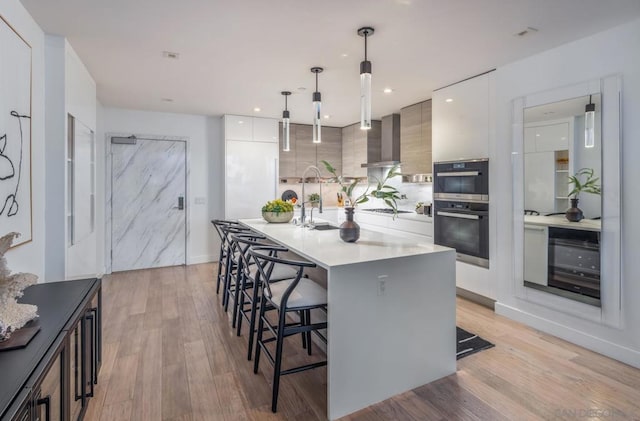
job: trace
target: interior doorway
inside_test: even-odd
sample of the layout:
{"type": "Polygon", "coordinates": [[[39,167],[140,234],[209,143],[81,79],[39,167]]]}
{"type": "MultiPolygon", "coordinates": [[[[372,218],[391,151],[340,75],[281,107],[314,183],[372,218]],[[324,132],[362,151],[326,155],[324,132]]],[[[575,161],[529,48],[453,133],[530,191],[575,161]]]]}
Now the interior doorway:
{"type": "Polygon", "coordinates": [[[186,264],[186,238],[187,234],[186,205],[186,187],[186,141],[113,136],[111,140],[111,266],[112,272],[149,268],[180,265],[186,264]]]}

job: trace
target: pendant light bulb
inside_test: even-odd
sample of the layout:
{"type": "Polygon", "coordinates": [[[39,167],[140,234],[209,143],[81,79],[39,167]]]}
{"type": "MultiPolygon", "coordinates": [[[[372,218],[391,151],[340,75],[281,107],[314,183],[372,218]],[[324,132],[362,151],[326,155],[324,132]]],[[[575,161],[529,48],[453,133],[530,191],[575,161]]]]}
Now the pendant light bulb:
{"type": "Polygon", "coordinates": [[[590,94],[590,99],[589,104],[586,105],[585,110],[585,148],[591,148],[595,147],[595,104],[592,103],[590,94]]]}
{"type": "Polygon", "coordinates": [[[358,35],[363,36],[365,43],[364,59],[360,64],[360,114],[361,118],[360,127],[363,130],[367,130],[371,129],[371,115],[372,75],[372,66],[367,56],[368,48],[367,41],[368,37],[374,33],[374,29],[370,27],[364,27],[357,30],[358,35]]]}
{"type": "Polygon", "coordinates": [[[280,93],[285,97],[285,109],[282,116],[282,147],[284,152],[290,152],[290,114],[288,110],[288,104],[287,97],[292,94],[288,91],[284,91],[280,93]]]}
{"type": "Polygon", "coordinates": [[[312,134],[312,141],[315,145],[321,143],[321,94],[318,89],[318,74],[322,72],[324,68],[318,67],[314,67],[310,69],[312,73],[315,73],[316,81],[316,89],[312,96],[313,119],[312,134]]]}

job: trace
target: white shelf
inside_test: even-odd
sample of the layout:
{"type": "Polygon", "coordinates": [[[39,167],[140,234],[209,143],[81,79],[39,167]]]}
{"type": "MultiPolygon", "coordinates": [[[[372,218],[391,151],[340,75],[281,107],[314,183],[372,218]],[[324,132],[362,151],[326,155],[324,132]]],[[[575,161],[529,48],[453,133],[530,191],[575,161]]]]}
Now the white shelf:
{"type": "Polygon", "coordinates": [[[566,170],[556,170],[556,173],[567,173],[570,171],[566,170]]]}
{"type": "Polygon", "coordinates": [[[559,200],[569,200],[569,198],[564,196],[556,196],[556,199],[559,200]]]}

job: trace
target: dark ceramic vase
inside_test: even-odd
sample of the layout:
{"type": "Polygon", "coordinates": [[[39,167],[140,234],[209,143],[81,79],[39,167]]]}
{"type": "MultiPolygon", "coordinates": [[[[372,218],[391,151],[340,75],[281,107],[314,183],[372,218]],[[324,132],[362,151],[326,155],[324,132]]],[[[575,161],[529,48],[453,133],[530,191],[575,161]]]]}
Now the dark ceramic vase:
{"type": "Polygon", "coordinates": [[[577,222],[581,221],[584,217],[582,210],[578,208],[578,204],[579,200],[577,198],[574,198],[570,199],[571,203],[571,207],[566,211],[565,216],[567,220],[573,222],[577,222]]]}
{"type": "Polygon", "coordinates": [[[343,241],[348,242],[355,242],[359,239],[360,233],[360,227],[354,220],[354,207],[345,207],[346,219],[347,220],[340,225],[340,237],[343,241]]]}

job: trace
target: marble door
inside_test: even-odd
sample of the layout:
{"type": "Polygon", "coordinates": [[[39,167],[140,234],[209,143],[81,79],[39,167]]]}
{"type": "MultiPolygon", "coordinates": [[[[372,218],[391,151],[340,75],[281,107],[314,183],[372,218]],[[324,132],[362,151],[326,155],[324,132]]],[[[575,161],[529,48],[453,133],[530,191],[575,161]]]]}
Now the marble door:
{"type": "Polygon", "coordinates": [[[112,225],[111,249],[112,255],[112,271],[118,271],[167,266],[182,265],[186,263],[186,142],[180,141],[137,139],[135,144],[111,144],[112,161],[112,199],[111,203],[112,225]]]}

